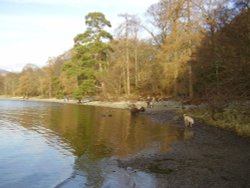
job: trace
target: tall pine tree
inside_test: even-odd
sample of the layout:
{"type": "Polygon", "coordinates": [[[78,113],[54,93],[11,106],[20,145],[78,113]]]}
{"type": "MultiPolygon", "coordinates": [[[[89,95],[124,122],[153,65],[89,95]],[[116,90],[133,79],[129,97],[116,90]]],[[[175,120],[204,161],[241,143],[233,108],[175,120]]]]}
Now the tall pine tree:
{"type": "Polygon", "coordinates": [[[109,43],[112,39],[112,35],[103,29],[106,27],[111,27],[110,22],[106,19],[104,14],[99,12],[93,12],[85,15],[85,24],[87,28],[85,32],[76,36],[74,40],[75,43],[74,48],[74,54],[70,62],[66,64],[64,69],[68,74],[70,76],[76,76],[78,85],[74,92],[74,97],[79,99],[83,96],[90,94],[93,95],[96,91],[95,87],[99,84],[96,78],[96,74],[103,71],[106,67],[107,57],[109,49],[109,43]]]}

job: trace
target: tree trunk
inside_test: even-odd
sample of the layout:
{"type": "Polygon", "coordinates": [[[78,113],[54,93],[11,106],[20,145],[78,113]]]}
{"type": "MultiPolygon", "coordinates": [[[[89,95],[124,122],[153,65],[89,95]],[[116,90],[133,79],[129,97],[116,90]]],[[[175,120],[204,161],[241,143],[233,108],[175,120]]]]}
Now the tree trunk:
{"type": "Polygon", "coordinates": [[[125,59],[126,67],[126,71],[127,75],[126,73],[127,90],[127,94],[129,97],[130,93],[130,67],[129,56],[129,52],[128,37],[128,16],[124,17],[126,18],[126,26],[125,31],[126,29],[125,33],[126,31],[126,55],[125,59]]]}
{"type": "Polygon", "coordinates": [[[188,63],[188,68],[189,82],[189,88],[188,86],[189,90],[189,98],[192,99],[193,97],[193,85],[192,72],[192,68],[191,63],[188,63]]]}
{"type": "MultiPolygon", "coordinates": [[[[178,93],[178,62],[176,62],[178,61],[174,62],[174,97],[177,97],[178,93]]],[[[175,53],[175,58],[176,56],[176,51],[175,53]]]]}
{"type": "MultiPolygon", "coordinates": [[[[191,18],[190,9],[190,0],[187,0],[187,4],[188,20],[188,33],[189,39],[188,44],[189,42],[188,51],[188,55],[191,60],[192,51],[191,48],[192,44],[191,37],[191,25],[190,16],[191,18]]],[[[189,84],[188,82],[189,88],[188,86],[189,92],[189,98],[192,99],[193,97],[193,89],[192,68],[191,62],[189,62],[188,65],[188,72],[189,84]]]]}
{"type": "MultiPolygon", "coordinates": [[[[175,11],[175,15],[172,25],[173,28],[172,33],[172,41],[174,44],[177,43],[178,31],[178,23],[180,8],[180,3],[178,0],[177,4],[178,3],[176,8],[175,11]]],[[[178,93],[178,76],[179,68],[178,64],[179,65],[178,61],[179,61],[177,56],[177,52],[175,49],[173,56],[174,54],[174,65],[175,63],[174,68],[174,97],[177,97],[178,93]]]]}
{"type": "Polygon", "coordinates": [[[123,68],[122,66],[122,80],[124,91],[127,95],[127,88],[126,75],[126,67],[125,69],[126,64],[123,68]]]}
{"type": "Polygon", "coordinates": [[[52,86],[51,81],[50,79],[49,86],[49,98],[52,98],[52,87],[51,84],[52,86]]]}
{"type": "Polygon", "coordinates": [[[137,50],[138,52],[137,46],[137,42],[135,45],[135,55],[134,53],[135,57],[134,56],[135,60],[135,85],[137,89],[138,86],[138,54],[137,50]]]}

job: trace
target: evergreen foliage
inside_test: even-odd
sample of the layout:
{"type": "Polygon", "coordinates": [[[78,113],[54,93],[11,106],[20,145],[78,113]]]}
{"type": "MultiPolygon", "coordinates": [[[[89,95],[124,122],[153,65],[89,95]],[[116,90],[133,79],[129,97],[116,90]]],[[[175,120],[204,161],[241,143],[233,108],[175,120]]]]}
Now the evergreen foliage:
{"type": "Polygon", "coordinates": [[[204,0],[200,1],[186,0],[171,1],[167,0],[160,0],[147,10],[149,21],[143,24],[136,16],[127,14],[120,15],[125,21],[121,24],[114,37],[104,29],[111,27],[111,23],[106,19],[104,14],[99,12],[91,12],[85,16],[86,30],[74,38],[74,47],[69,51],[57,57],[49,59],[47,65],[41,69],[32,65],[26,66],[20,74],[9,73],[0,76],[0,91],[1,95],[24,96],[61,97],[65,95],[70,95],[78,99],[88,95],[96,95],[107,98],[132,97],[152,95],[162,97],[189,98],[195,100],[220,101],[230,99],[250,99],[250,45],[250,26],[249,1],[243,0],[218,1],[204,0]],[[150,38],[144,39],[140,37],[141,31],[145,31],[150,34],[150,38]]]}

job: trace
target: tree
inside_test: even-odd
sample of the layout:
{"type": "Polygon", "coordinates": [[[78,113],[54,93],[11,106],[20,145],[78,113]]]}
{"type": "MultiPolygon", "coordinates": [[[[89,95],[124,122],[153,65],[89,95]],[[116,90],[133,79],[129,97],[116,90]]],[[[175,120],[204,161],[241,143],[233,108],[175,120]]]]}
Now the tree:
{"type": "Polygon", "coordinates": [[[111,27],[111,23],[106,19],[103,13],[97,12],[92,12],[85,16],[85,23],[87,27],[87,30],[82,34],[77,35],[74,40],[75,40],[75,46],[81,48],[86,47],[92,57],[96,62],[95,62],[98,67],[99,71],[101,71],[106,67],[105,63],[106,61],[109,48],[108,42],[113,38],[111,34],[104,30],[105,27],[111,27]]]}
{"type": "Polygon", "coordinates": [[[148,21],[149,24],[143,26],[143,27],[151,36],[153,40],[153,43],[160,47],[165,43],[166,38],[170,31],[170,24],[168,16],[169,18],[170,16],[170,2],[162,0],[157,3],[150,6],[147,11],[146,14],[148,17],[149,18],[148,21]]]}
{"type": "Polygon", "coordinates": [[[24,97],[37,96],[39,95],[39,81],[40,69],[36,66],[32,64],[27,64],[23,69],[20,75],[18,84],[17,89],[17,93],[22,96],[24,97]]]}
{"type": "Polygon", "coordinates": [[[153,21],[152,24],[158,29],[154,29],[159,32],[154,34],[152,29],[151,33],[155,42],[159,48],[158,53],[158,62],[162,64],[164,68],[165,89],[165,93],[176,97],[180,95],[189,96],[191,99],[193,96],[193,86],[192,63],[193,62],[192,55],[195,51],[195,48],[199,45],[201,38],[201,30],[202,26],[199,22],[199,18],[201,15],[197,9],[199,4],[195,4],[199,1],[187,0],[180,0],[176,1],[168,0],[161,0],[158,4],[152,5],[148,11],[148,13],[153,21]]]}
{"type": "Polygon", "coordinates": [[[3,95],[4,93],[4,76],[2,75],[0,75],[0,95],[3,95]]]}
{"type": "MultiPolygon", "coordinates": [[[[188,67],[189,83],[189,96],[191,100],[193,97],[193,79],[191,62],[188,63],[188,67]]],[[[192,31],[191,24],[191,8],[190,6],[191,0],[187,0],[187,21],[188,19],[187,28],[188,36],[191,36],[192,31]]],[[[191,57],[192,53],[191,47],[192,45],[192,39],[190,38],[188,42],[189,46],[188,44],[188,56],[191,57]]]]}
{"type": "Polygon", "coordinates": [[[250,18],[249,9],[246,3],[248,1],[234,0],[229,3],[236,2],[238,3],[228,5],[228,1],[220,1],[220,3],[213,1],[213,4],[207,4],[210,9],[206,8],[203,12],[205,29],[206,33],[201,45],[197,50],[195,58],[194,70],[195,78],[195,88],[196,93],[203,97],[205,97],[211,101],[211,98],[216,98],[215,103],[217,103],[233,97],[248,98],[250,89],[249,84],[249,67],[249,45],[250,41],[249,36],[249,28],[250,18]]]}
{"type": "Polygon", "coordinates": [[[129,96],[131,92],[130,89],[130,67],[129,50],[129,17],[131,17],[131,15],[125,14],[123,14],[119,15],[125,19],[125,20],[124,24],[120,26],[121,31],[121,33],[123,29],[125,33],[125,64],[126,70],[125,68],[126,72],[125,71],[126,78],[126,92],[128,96],[129,96]]]}
{"type": "Polygon", "coordinates": [[[9,72],[10,73],[5,74],[1,76],[0,77],[0,90],[1,94],[6,95],[12,96],[16,96],[16,88],[18,84],[18,74],[9,72]]]}
{"type": "MultiPolygon", "coordinates": [[[[145,40],[139,40],[139,38],[135,43],[135,40],[132,36],[128,41],[129,54],[130,64],[129,71],[130,69],[130,76],[131,98],[135,94],[145,94],[161,93],[162,86],[161,83],[163,73],[159,70],[162,69],[161,65],[157,65],[156,58],[156,46],[152,45],[151,41],[145,40]],[[136,54],[136,59],[134,51],[137,47],[136,54]],[[136,75],[137,77],[137,85],[136,82],[136,75]],[[138,46],[135,47],[134,43],[138,46]],[[138,66],[136,70],[135,66],[138,66]]],[[[120,37],[115,40],[111,43],[113,51],[112,50],[111,57],[110,68],[108,69],[104,78],[103,79],[106,84],[107,88],[107,93],[114,96],[121,96],[125,94],[127,96],[126,74],[125,57],[125,51],[126,51],[124,38],[120,37]]]]}
{"type": "MultiPolygon", "coordinates": [[[[42,96],[49,97],[49,98],[54,97],[60,98],[63,97],[64,93],[62,83],[60,83],[60,78],[62,74],[62,68],[64,63],[70,59],[71,53],[72,52],[68,51],[57,57],[51,58],[49,58],[49,59],[46,66],[42,68],[42,75],[40,79],[40,88],[42,96]]],[[[71,85],[73,84],[68,84],[71,85]]]]}
{"type": "Polygon", "coordinates": [[[92,12],[85,16],[85,23],[87,27],[85,32],[76,36],[74,40],[75,44],[73,51],[73,55],[72,60],[65,64],[64,69],[70,77],[76,76],[77,82],[78,87],[74,91],[76,97],[79,98],[82,96],[89,94],[94,94],[96,90],[96,86],[101,84],[96,78],[96,74],[103,71],[107,66],[108,51],[110,50],[108,43],[112,38],[111,34],[104,30],[105,27],[111,27],[110,23],[105,17],[103,13],[97,12],[92,12]]]}
{"type": "Polygon", "coordinates": [[[123,74],[125,77],[124,81],[124,85],[126,85],[126,93],[128,97],[131,93],[131,66],[131,62],[133,58],[134,62],[134,72],[135,82],[136,88],[138,85],[138,33],[141,27],[139,18],[133,15],[130,15],[126,13],[127,14],[120,14],[119,16],[125,19],[125,21],[119,25],[116,31],[119,40],[123,42],[124,50],[124,55],[120,58],[123,63],[124,61],[124,69],[123,74]],[[133,43],[133,45],[130,45],[131,40],[133,43]],[[132,57],[132,53],[133,53],[133,57],[132,57]]]}

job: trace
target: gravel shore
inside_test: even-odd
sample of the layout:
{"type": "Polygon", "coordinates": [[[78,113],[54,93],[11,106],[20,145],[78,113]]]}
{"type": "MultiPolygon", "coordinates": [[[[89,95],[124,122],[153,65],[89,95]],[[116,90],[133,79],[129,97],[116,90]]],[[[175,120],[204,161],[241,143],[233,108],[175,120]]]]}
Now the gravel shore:
{"type": "Polygon", "coordinates": [[[250,142],[249,138],[238,137],[235,133],[227,131],[207,125],[201,121],[197,120],[194,127],[190,128],[185,128],[182,119],[176,117],[180,117],[171,110],[157,110],[151,110],[143,114],[156,121],[163,122],[175,122],[180,129],[184,129],[183,134],[188,137],[188,138],[171,145],[172,150],[164,154],[145,155],[119,161],[119,166],[126,169],[131,168],[153,174],[157,181],[157,187],[162,188],[170,187],[181,188],[185,187],[190,188],[200,187],[205,188],[218,187],[233,188],[238,187],[245,188],[250,187],[250,142]]]}

